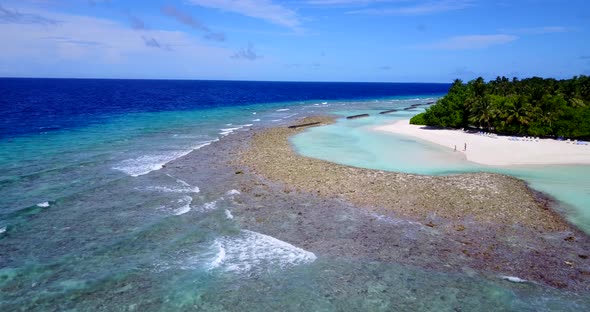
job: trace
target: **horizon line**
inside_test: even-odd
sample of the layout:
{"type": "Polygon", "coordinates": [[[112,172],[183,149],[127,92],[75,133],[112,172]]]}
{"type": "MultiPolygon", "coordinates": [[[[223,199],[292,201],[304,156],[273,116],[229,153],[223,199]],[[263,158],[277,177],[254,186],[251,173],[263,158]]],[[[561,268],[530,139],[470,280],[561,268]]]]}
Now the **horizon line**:
{"type": "Polygon", "coordinates": [[[387,83],[410,84],[452,84],[452,82],[447,82],[409,81],[405,82],[387,81],[330,81],[308,80],[252,80],[230,79],[201,79],[179,78],[133,78],[93,77],[20,77],[0,76],[0,79],[43,79],[66,80],[134,80],[157,81],[213,81],[236,82],[281,82],[304,83],[368,83],[366,84],[374,83],[389,84],[387,83]]]}

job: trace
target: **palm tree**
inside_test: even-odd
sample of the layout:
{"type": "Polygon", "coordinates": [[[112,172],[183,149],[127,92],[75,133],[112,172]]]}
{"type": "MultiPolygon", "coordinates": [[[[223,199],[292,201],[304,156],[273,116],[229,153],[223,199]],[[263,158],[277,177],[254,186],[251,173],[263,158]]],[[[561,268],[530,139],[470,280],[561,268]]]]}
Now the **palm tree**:
{"type": "Polygon", "coordinates": [[[492,121],[497,117],[497,111],[496,107],[493,102],[494,97],[490,96],[486,96],[479,99],[473,103],[470,108],[470,122],[477,124],[480,127],[485,124],[487,130],[490,130],[492,121]]]}
{"type": "Polygon", "coordinates": [[[524,96],[518,96],[517,98],[511,97],[508,98],[508,101],[504,107],[504,123],[508,125],[517,125],[519,126],[528,125],[531,119],[530,118],[532,112],[531,107],[524,96]]]}
{"type": "Polygon", "coordinates": [[[478,77],[473,83],[473,89],[475,97],[481,98],[485,95],[486,91],[486,85],[484,80],[482,77],[478,77]]]}
{"type": "Polygon", "coordinates": [[[566,100],[560,95],[553,95],[545,94],[538,103],[538,104],[534,109],[533,115],[535,116],[535,119],[539,120],[546,124],[551,128],[553,127],[553,122],[557,119],[560,110],[567,105],[566,100]]]}

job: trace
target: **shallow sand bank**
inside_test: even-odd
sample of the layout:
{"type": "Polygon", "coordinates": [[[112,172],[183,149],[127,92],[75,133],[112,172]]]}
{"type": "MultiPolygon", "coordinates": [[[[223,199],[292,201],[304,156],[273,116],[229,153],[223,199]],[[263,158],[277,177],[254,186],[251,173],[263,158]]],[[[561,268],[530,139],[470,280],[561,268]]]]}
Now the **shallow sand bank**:
{"type": "MultiPolygon", "coordinates": [[[[572,228],[544,202],[538,202],[523,181],[503,175],[487,173],[473,173],[441,177],[416,175],[356,168],[298,155],[289,143],[289,137],[305,130],[279,127],[252,132],[244,142],[247,146],[238,152],[234,161],[236,176],[258,177],[260,182],[244,184],[239,188],[243,194],[253,194],[253,202],[244,202],[244,210],[235,212],[243,226],[274,236],[321,255],[340,257],[358,257],[382,261],[388,261],[444,271],[460,271],[467,267],[487,274],[516,276],[555,287],[589,291],[590,267],[587,252],[590,242],[586,235],[572,228]],[[272,208],[260,209],[260,201],[268,200],[272,208]],[[288,222],[293,222],[293,231],[286,231],[288,222]],[[368,219],[362,217],[364,211],[368,219]]],[[[333,118],[315,117],[301,120],[293,124],[316,122],[327,125],[333,118]]]]}
{"type": "Polygon", "coordinates": [[[409,120],[402,120],[392,124],[376,127],[375,130],[410,136],[446,147],[464,154],[467,160],[480,164],[496,166],[524,165],[571,164],[590,164],[590,145],[579,145],[551,139],[543,139],[523,141],[521,137],[519,141],[510,140],[511,137],[503,136],[487,136],[455,130],[439,129],[429,129],[423,126],[409,124],[409,120]],[[467,151],[463,148],[467,145],[467,151]]]}
{"type": "MultiPolygon", "coordinates": [[[[383,209],[424,223],[435,222],[440,219],[458,221],[466,218],[481,222],[488,222],[510,226],[515,225],[547,230],[563,230],[568,227],[564,221],[553,212],[540,206],[523,181],[503,175],[488,173],[472,173],[448,176],[428,176],[390,172],[351,167],[302,156],[295,152],[289,142],[289,137],[305,129],[270,128],[255,134],[248,149],[241,155],[242,164],[252,168],[256,172],[272,180],[281,182],[295,189],[312,192],[330,197],[342,198],[356,205],[383,209]]],[[[298,123],[320,122],[324,124],[331,122],[330,118],[306,118],[298,123]]]]}

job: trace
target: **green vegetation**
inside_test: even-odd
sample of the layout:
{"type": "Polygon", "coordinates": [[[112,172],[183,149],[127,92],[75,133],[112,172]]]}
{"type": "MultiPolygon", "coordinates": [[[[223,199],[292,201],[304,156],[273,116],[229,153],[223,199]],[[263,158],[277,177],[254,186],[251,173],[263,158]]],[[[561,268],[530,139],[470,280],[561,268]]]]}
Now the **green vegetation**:
{"type": "Polygon", "coordinates": [[[411,125],[412,124],[419,125],[426,125],[426,121],[424,118],[424,113],[413,116],[410,120],[411,125]]]}
{"type": "Polygon", "coordinates": [[[487,83],[480,77],[465,84],[460,80],[455,80],[447,95],[442,98],[425,112],[412,118],[411,123],[424,125],[457,128],[475,127],[487,131],[505,134],[536,136],[546,136],[576,138],[590,138],[590,76],[581,76],[566,80],[544,79],[536,77],[520,80],[516,78],[510,80],[505,77],[499,77],[487,83]]]}

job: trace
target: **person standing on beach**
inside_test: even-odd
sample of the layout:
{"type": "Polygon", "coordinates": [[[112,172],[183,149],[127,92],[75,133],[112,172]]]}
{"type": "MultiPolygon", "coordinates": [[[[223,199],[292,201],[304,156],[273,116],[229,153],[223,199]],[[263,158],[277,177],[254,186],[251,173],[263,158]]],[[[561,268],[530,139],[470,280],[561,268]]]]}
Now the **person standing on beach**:
{"type": "Polygon", "coordinates": [[[457,149],[456,146],[457,145],[454,145],[454,149],[455,153],[457,149]]]}
{"type": "Polygon", "coordinates": [[[464,143],[464,150],[465,152],[467,148],[467,144],[465,143],[464,143]]]}

